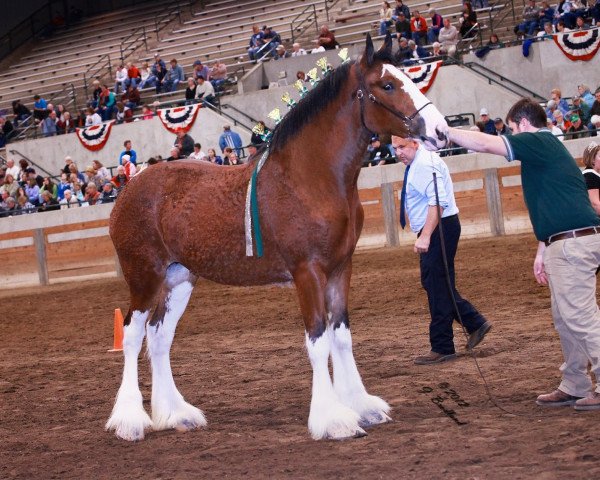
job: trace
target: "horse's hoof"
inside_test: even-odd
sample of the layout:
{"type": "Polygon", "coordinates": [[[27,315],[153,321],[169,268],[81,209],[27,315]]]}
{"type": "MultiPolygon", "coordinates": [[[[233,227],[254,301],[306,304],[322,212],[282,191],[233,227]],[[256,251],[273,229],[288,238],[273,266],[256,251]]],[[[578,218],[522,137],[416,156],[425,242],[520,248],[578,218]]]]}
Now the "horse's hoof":
{"type": "Polygon", "coordinates": [[[368,435],[366,431],[361,428],[357,426],[353,429],[343,428],[335,429],[337,428],[332,429],[326,436],[325,439],[330,440],[334,440],[338,441],[347,440],[351,439],[364,437],[368,435]]]}
{"type": "Polygon", "coordinates": [[[188,419],[184,420],[179,423],[174,427],[176,431],[181,432],[186,432],[195,430],[200,428],[206,425],[206,422],[202,423],[202,422],[191,420],[186,420],[188,419]]]}
{"type": "Polygon", "coordinates": [[[359,427],[366,428],[378,425],[392,421],[391,417],[389,417],[386,413],[379,411],[372,412],[368,412],[362,416],[359,422],[359,427]]]}

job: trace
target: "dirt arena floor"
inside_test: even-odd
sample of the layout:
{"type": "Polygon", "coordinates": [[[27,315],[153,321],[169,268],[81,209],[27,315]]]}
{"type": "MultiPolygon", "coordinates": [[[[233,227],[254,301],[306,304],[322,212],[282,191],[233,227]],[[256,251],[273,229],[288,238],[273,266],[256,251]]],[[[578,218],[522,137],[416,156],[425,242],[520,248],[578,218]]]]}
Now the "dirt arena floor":
{"type": "MultiPolygon", "coordinates": [[[[356,254],[350,306],[356,359],[368,390],[386,399],[393,408],[393,422],[369,430],[368,437],[340,442],[310,440],[307,430],[311,379],[309,363],[303,347],[303,328],[294,290],[274,287],[232,288],[199,281],[176,336],[172,356],[175,380],[187,400],[205,410],[210,427],[196,432],[150,432],[142,443],[126,443],[103,430],[121,379],[122,357],[106,351],[112,344],[113,308],[127,309],[126,285],[118,279],[50,286],[37,290],[0,292],[2,331],[0,349],[0,479],[44,479],[149,478],[156,479],[258,478],[429,479],[587,479],[600,477],[600,412],[579,413],[569,408],[543,410],[534,405],[535,395],[553,390],[559,384],[560,345],[551,321],[548,289],[536,285],[531,274],[535,243],[531,235],[461,242],[457,262],[459,290],[492,321],[495,327],[478,350],[479,362],[499,402],[518,416],[509,415],[492,406],[470,356],[439,366],[414,366],[412,358],[428,349],[426,297],[419,284],[417,258],[409,248],[364,251],[356,254]],[[454,410],[454,419],[443,412],[454,410]]],[[[141,387],[149,411],[150,376],[146,358],[140,358],[141,387]]],[[[457,327],[457,344],[465,344],[457,327]]]]}

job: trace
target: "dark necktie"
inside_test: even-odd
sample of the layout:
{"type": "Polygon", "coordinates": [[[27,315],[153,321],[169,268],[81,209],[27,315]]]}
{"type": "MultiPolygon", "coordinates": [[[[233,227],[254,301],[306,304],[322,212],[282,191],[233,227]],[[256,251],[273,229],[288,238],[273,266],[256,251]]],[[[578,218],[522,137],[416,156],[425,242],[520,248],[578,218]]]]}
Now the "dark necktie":
{"type": "Polygon", "coordinates": [[[405,208],[406,210],[406,195],[407,179],[410,166],[411,165],[407,165],[405,171],[402,189],[401,191],[400,210],[400,216],[399,218],[402,229],[404,229],[406,225],[405,208]]]}

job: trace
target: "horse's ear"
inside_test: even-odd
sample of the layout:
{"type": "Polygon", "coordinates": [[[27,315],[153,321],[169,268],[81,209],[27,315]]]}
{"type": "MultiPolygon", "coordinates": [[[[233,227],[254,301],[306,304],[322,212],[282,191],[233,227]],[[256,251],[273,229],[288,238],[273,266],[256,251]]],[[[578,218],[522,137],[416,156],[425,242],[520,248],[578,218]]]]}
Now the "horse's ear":
{"type": "Polygon", "coordinates": [[[364,56],[366,60],[367,66],[371,66],[373,62],[374,56],[375,50],[374,52],[374,47],[370,33],[367,33],[366,38],[366,47],[365,51],[364,56]]]}
{"type": "Polygon", "coordinates": [[[388,56],[392,57],[392,38],[389,32],[387,32],[385,37],[384,42],[380,49],[380,51],[388,56]]]}

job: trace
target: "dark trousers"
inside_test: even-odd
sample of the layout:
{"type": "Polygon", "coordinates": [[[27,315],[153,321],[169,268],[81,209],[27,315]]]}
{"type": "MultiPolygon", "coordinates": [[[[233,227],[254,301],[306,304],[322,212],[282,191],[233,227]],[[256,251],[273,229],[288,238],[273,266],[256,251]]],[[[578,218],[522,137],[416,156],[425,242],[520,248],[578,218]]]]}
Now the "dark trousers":
{"type": "MultiPolygon", "coordinates": [[[[442,254],[439,227],[437,227],[432,234],[429,248],[427,252],[420,255],[421,283],[427,294],[431,318],[430,333],[431,351],[445,355],[455,353],[453,338],[453,321],[458,319],[448,290],[442,254]]],[[[484,324],[485,318],[466,300],[461,297],[455,286],[455,275],[454,260],[461,231],[461,227],[458,214],[450,217],[442,218],[446,251],[451,284],[460,315],[464,326],[468,333],[472,333],[484,324]]]]}

